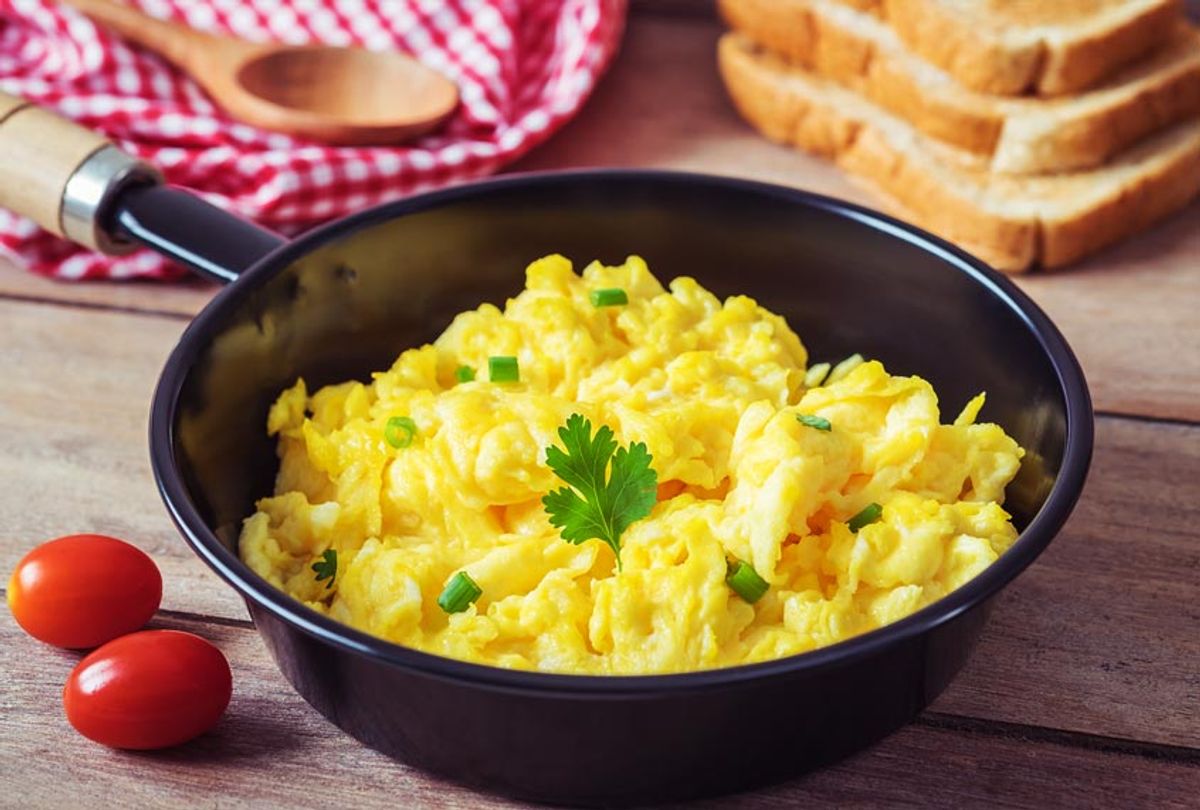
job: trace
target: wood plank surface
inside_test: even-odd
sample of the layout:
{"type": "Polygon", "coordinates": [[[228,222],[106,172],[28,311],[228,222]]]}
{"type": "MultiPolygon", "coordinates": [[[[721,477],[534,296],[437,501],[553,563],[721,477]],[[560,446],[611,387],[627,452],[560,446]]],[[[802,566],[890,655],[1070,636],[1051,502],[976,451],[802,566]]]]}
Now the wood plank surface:
{"type": "MultiPolygon", "coordinates": [[[[254,631],[183,620],[158,620],[154,626],[195,631],[222,647],[235,673],[234,698],[216,729],[190,744],[166,752],[132,753],[107,750],[73,733],[61,712],[61,685],[80,656],[40,645],[21,634],[7,614],[0,621],[0,646],[16,651],[0,684],[0,708],[7,732],[0,736],[0,774],[15,775],[22,808],[58,808],[115,798],[120,806],[193,807],[200,804],[224,805],[219,796],[234,796],[239,807],[381,807],[501,808],[520,805],[440,781],[360,746],[313,711],[290,688],[266,658],[254,631]]],[[[1197,789],[1200,768],[1194,763],[1099,751],[1061,744],[916,724],[841,764],[788,783],[694,807],[890,806],[1097,807],[1107,802],[1131,806],[1185,807],[1180,798],[1197,789]]]]}
{"type": "Polygon", "coordinates": [[[201,309],[221,287],[213,283],[195,277],[169,283],[150,281],[97,281],[79,282],[59,281],[26,272],[14,266],[11,262],[0,255],[0,298],[37,302],[54,302],[85,307],[155,313],[187,320],[201,309]]]}
{"type": "Polygon", "coordinates": [[[933,708],[961,715],[1200,748],[1200,536],[1200,427],[1155,424],[1103,417],[1098,423],[1095,456],[1086,489],[1067,527],[1040,558],[1003,593],[974,658],[933,708]]]}
{"type": "Polygon", "coordinates": [[[0,571],[10,571],[27,549],[50,537],[86,531],[126,537],[152,555],[164,574],[164,608],[218,616],[246,618],[244,606],[187,548],[167,518],[149,469],[147,430],[149,406],[157,376],[186,322],[176,319],[0,300],[0,373],[5,381],[0,401],[0,468],[5,474],[0,497],[0,571]]]}
{"type": "MultiPolygon", "coordinates": [[[[1200,510],[1195,494],[1200,475],[1200,427],[1150,424],[1126,419],[1101,418],[1090,482],[1068,527],[1037,564],[1004,593],[980,653],[936,708],[975,717],[1175,745],[1200,745],[1200,633],[1200,604],[1197,600],[1200,510]],[[1153,650],[1172,650],[1166,659],[1153,650]]],[[[48,537],[85,530],[124,536],[152,553],[164,572],[166,609],[244,620],[244,605],[188,549],[170,523],[153,484],[146,445],[146,416],[157,373],[184,323],[173,319],[0,300],[0,321],[9,332],[0,359],[0,379],[12,381],[0,403],[0,469],[16,471],[0,493],[0,513],[7,516],[0,530],[0,570],[10,570],[26,549],[48,537]]]]}
{"type": "MultiPolygon", "coordinates": [[[[892,806],[971,807],[1194,807],[1200,790],[1200,372],[1200,203],[1158,227],[1073,269],[1018,280],[1062,328],[1086,369],[1100,416],[1091,476],[1076,513],[1044,555],[1000,596],[980,647],[960,677],[917,723],[844,763],[790,783],[694,807],[892,806]]],[[[160,367],[187,321],[217,291],[212,284],[61,283],[31,276],[0,260],[0,569],[7,573],[28,547],[59,534],[91,530],[123,536],[151,553],[165,576],[164,609],[153,625],[195,631],[221,645],[233,665],[236,695],[215,731],[173,751],[141,755],[109,751],[74,734],[61,714],[60,686],[79,655],[51,649],[23,635],[5,610],[0,618],[0,806],[57,808],[98,802],[121,807],[512,807],[516,804],[449,784],[378,755],[339,732],[293,693],[250,628],[240,599],[192,554],[169,521],[152,482],[146,443],[147,410],[160,367]]],[[[634,0],[628,35],[616,65],[579,118],[513,170],[593,166],[647,166],[741,176],[798,186],[869,204],[870,198],[827,163],[763,141],[734,115],[715,74],[713,51],[719,31],[710,0],[634,0]]]]}

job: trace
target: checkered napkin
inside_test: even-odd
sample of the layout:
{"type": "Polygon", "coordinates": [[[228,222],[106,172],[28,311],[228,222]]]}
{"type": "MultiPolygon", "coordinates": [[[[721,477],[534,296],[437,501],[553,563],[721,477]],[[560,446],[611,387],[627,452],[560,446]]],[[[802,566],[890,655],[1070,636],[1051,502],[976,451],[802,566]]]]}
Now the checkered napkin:
{"type": "MultiPolygon", "coordinates": [[[[231,121],[194,83],[155,55],[130,45],[72,9],[49,0],[0,0],[0,89],[50,107],[92,129],[103,132],[123,148],[161,168],[168,181],[198,191],[211,202],[286,234],[382,201],[487,175],[541,142],[578,110],[615,52],[626,12],[626,0],[125,0],[153,16],[253,41],[312,42],[401,50],[452,79],[460,89],[461,106],[443,130],[404,147],[326,147],[231,121]]],[[[60,240],[0,208],[0,248],[33,271],[62,278],[175,277],[183,271],[146,250],[123,258],[106,258],[60,240]]]]}

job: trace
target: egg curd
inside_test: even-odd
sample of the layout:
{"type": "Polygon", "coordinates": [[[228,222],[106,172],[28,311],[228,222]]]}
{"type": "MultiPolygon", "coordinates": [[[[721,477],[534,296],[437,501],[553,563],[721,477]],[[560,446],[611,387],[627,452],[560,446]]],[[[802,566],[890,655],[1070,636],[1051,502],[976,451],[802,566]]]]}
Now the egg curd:
{"type": "Polygon", "coordinates": [[[721,301],[691,278],[680,277],[665,289],[637,256],[614,268],[594,263],[577,276],[567,258],[552,255],[528,266],[526,289],[500,309],[489,304],[459,315],[434,344],[408,350],[369,384],[350,381],[309,393],[302,379],[280,395],[267,420],[281,460],[275,490],[244,523],[239,554],[253,570],[312,609],[389,641],[437,654],[502,667],[582,674],[665,673],[757,662],[814,650],[897,620],[953,591],[989,566],[1018,535],[1001,504],[1024,452],[998,425],[974,423],[985,396],[973,398],[951,424],[941,424],[935,390],[920,377],[891,376],[879,362],[843,362],[822,381],[825,364],[808,370],[806,349],[784,320],[743,295],[721,301]],[[613,549],[600,540],[567,543],[549,520],[541,499],[564,483],[547,464],[547,449],[574,412],[612,429],[619,444],[646,443],[657,478],[657,503],[620,535],[620,569],[613,549]],[[482,591],[464,611],[447,614],[438,596],[461,571],[482,591]],[[768,588],[753,604],[727,584],[727,571],[739,561],[749,565],[768,588]],[[491,357],[516,357],[519,382],[489,381],[491,357]],[[597,307],[591,292],[623,289],[627,303],[597,307]],[[401,439],[385,435],[398,416],[406,427],[401,439]]]}

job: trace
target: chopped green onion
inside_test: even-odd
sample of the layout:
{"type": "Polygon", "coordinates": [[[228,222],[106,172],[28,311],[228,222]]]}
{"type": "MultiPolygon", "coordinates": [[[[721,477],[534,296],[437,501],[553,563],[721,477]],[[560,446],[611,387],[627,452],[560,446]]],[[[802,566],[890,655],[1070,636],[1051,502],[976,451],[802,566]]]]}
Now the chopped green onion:
{"type": "Polygon", "coordinates": [[[417,426],[413,419],[407,416],[391,417],[386,424],[384,432],[385,439],[392,447],[400,449],[408,447],[412,444],[417,432],[417,426]]]}
{"type": "Polygon", "coordinates": [[[333,587],[336,575],[337,567],[337,552],[333,549],[328,549],[323,552],[321,560],[313,563],[311,567],[316,574],[315,579],[319,582],[324,580],[328,580],[326,587],[328,589],[333,587]]]}
{"type": "Polygon", "coordinates": [[[768,583],[759,576],[752,566],[740,560],[736,560],[728,563],[726,581],[730,588],[748,603],[753,604],[760,600],[769,588],[768,583]]]}
{"type": "Polygon", "coordinates": [[[856,533],[865,526],[877,522],[882,516],[883,508],[879,503],[872,502],[851,518],[847,524],[850,531],[856,533]]]}
{"type": "Polygon", "coordinates": [[[814,365],[809,368],[806,373],[804,382],[805,388],[812,388],[820,386],[825,380],[831,369],[831,365],[827,362],[823,362],[814,365]]]}
{"type": "Polygon", "coordinates": [[[481,596],[482,590],[465,571],[459,571],[449,580],[437,601],[440,608],[448,614],[458,613],[463,611],[481,596]]]}
{"type": "Polygon", "coordinates": [[[517,358],[513,356],[493,356],[488,359],[489,371],[489,378],[491,382],[518,382],[520,378],[517,358]]]}
{"type": "Polygon", "coordinates": [[[604,289],[593,290],[590,294],[590,301],[595,308],[619,306],[628,304],[628,297],[624,289],[617,288],[608,288],[604,289]]]}
{"type": "Polygon", "coordinates": [[[464,383],[472,381],[475,379],[476,375],[475,369],[467,365],[460,365],[455,372],[455,377],[458,383],[464,383]]]}
{"type": "Polygon", "coordinates": [[[823,417],[805,414],[796,414],[797,420],[804,425],[822,431],[831,431],[831,424],[829,420],[823,417]]]}
{"type": "Polygon", "coordinates": [[[828,375],[825,380],[825,384],[831,384],[843,378],[860,365],[866,361],[860,353],[856,353],[851,355],[837,364],[828,375]]]}

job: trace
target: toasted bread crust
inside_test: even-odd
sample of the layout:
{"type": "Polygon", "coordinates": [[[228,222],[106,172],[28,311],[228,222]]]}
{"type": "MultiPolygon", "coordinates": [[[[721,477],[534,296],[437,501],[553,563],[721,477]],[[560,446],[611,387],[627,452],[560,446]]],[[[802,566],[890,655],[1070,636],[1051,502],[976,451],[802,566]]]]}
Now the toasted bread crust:
{"type": "Polygon", "coordinates": [[[1078,27],[1050,37],[1034,26],[1022,31],[1011,26],[987,26],[987,9],[975,11],[971,3],[951,3],[946,0],[883,0],[883,15],[914,52],[950,73],[963,85],[980,92],[1002,95],[1024,94],[1059,95],[1085,90],[1126,64],[1151,51],[1168,36],[1174,23],[1182,18],[1182,0],[1149,0],[1105,27],[1090,30],[1083,13],[1078,27]]]}
{"type": "Polygon", "coordinates": [[[1028,174],[1087,169],[1102,165],[1143,138],[1181,121],[1200,115],[1200,42],[1192,33],[1188,38],[1195,58],[1166,68],[1152,81],[1139,82],[1110,103],[1096,104],[1077,109],[1065,106],[1007,116],[991,161],[992,171],[1028,174]]]}
{"type": "Polygon", "coordinates": [[[881,17],[884,13],[884,4],[886,0],[840,0],[845,4],[862,11],[881,17]]]}
{"type": "Polygon", "coordinates": [[[776,142],[799,147],[835,161],[911,214],[911,219],[927,229],[967,243],[995,245],[994,256],[1006,270],[1017,271],[1027,269],[1036,259],[1037,221],[1028,217],[1002,218],[981,210],[930,174],[913,165],[905,154],[892,148],[885,139],[862,122],[785,87],[769,71],[760,69],[753,56],[743,49],[731,35],[724,36],[719,45],[719,69],[737,109],[757,129],[776,142]]]}
{"type": "Polygon", "coordinates": [[[993,152],[1000,137],[1004,118],[993,104],[962,104],[960,100],[929,92],[915,76],[878,43],[846,29],[818,13],[804,0],[719,0],[720,11],[730,25],[770,49],[815,72],[858,90],[912,122],[924,132],[968,151],[987,156],[993,152]]]}
{"type": "Polygon", "coordinates": [[[1169,37],[1173,28],[1182,17],[1183,9],[1181,3],[1172,0],[1154,5],[1144,13],[1133,17],[1117,27],[1069,41],[1060,47],[1047,47],[1043,66],[1035,88],[1038,94],[1050,96],[1075,93],[1092,87],[1124,66],[1147,54],[1169,37]]]}
{"type": "Polygon", "coordinates": [[[1176,55],[1192,49],[1194,56],[1164,61],[1153,71],[1128,70],[1093,93],[1072,100],[1001,100],[960,88],[950,80],[930,83],[914,65],[916,58],[903,53],[898,40],[870,18],[844,13],[835,20],[810,0],[720,0],[720,9],[731,26],[807,69],[858,91],[912,123],[924,133],[976,155],[992,170],[1021,175],[1082,169],[1098,165],[1141,138],[1200,111],[1200,37],[1183,23],[1175,22],[1169,47],[1176,55]]]}
{"type": "Polygon", "coordinates": [[[1030,36],[1021,41],[1015,41],[985,27],[969,26],[969,17],[936,0],[884,0],[884,17],[914,52],[947,72],[965,87],[984,93],[1000,95],[1017,95],[1036,90],[1045,56],[1045,47],[1039,38],[1030,36]]]}
{"type": "MultiPolygon", "coordinates": [[[[844,169],[877,189],[884,202],[895,202],[919,226],[961,244],[986,246],[998,269],[1019,273],[1030,268],[1037,261],[1039,224],[1035,216],[1013,215],[985,209],[957,186],[943,182],[942,178],[930,172],[918,156],[895,148],[886,136],[868,126],[862,126],[853,147],[839,154],[836,161],[844,169]]],[[[814,115],[827,114],[827,110],[815,108],[814,115]]]]}
{"type": "Polygon", "coordinates": [[[1089,174],[1037,179],[1026,187],[1020,181],[957,168],[930,150],[917,133],[886,123],[887,113],[863,114],[867,101],[855,108],[834,103],[809,90],[815,84],[788,81],[800,71],[757,51],[741,36],[728,33],[719,44],[719,69],[737,108],[746,119],[772,139],[824,155],[878,192],[891,208],[917,224],[966,247],[1004,271],[1019,272],[1038,264],[1050,268],[1070,263],[1173,212],[1200,193],[1200,134],[1190,134],[1183,147],[1174,149],[1166,160],[1155,160],[1151,152],[1144,167],[1122,173],[1111,194],[1082,200],[1077,206],[1060,204],[1092,185],[1089,174]]]}
{"type": "Polygon", "coordinates": [[[1181,156],[1180,160],[1152,169],[1130,180],[1119,195],[1110,197],[1101,204],[1076,216],[1052,222],[1043,222],[1042,229],[1041,263],[1049,268],[1070,264],[1107,245],[1135,234],[1184,207],[1200,193],[1200,143],[1181,156]]]}

